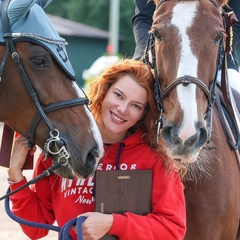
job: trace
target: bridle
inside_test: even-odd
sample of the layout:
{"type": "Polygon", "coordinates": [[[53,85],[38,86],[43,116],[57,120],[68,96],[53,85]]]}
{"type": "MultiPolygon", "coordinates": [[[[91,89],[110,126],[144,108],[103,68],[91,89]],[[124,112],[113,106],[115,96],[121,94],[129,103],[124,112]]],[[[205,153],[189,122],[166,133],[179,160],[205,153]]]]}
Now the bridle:
{"type": "Polygon", "coordinates": [[[42,107],[38,99],[38,97],[32,86],[24,69],[22,65],[18,54],[16,50],[10,26],[9,20],[7,14],[7,10],[10,0],[3,0],[1,7],[1,17],[3,33],[3,37],[5,42],[6,50],[2,62],[0,66],[0,81],[9,51],[11,51],[12,58],[16,65],[20,74],[22,80],[37,109],[37,112],[34,117],[31,123],[27,134],[27,138],[31,147],[35,146],[34,139],[34,135],[39,122],[42,118],[50,130],[49,137],[46,141],[44,148],[44,152],[59,156],[58,157],[58,163],[60,160],[63,164],[67,164],[70,155],[66,148],[65,143],[61,138],[59,132],[53,125],[49,119],[46,114],[52,111],[64,108],[71,107],[79,105],[88,105],[89,101],[86,95],[82,98],[77,98],[69,100],[62,101],[42,107]],[[55,145],[56,151],[52,151],[51,147],[53,143],[55,145]]]}
{"type": "MultiPolygon", "coordinates": [[[[217,75],[219,67],[222,61],[222,54],[224,47],[223,39],[219,44],[218,55],[216,63],[216,69],[214,77],[209,86],[208,86],[203,82],[199,79],[192,76],[188,75],[183,76],[176,79],[172,82],[164,89],[162,88],[161,84],[161,80],[159,77],[156,63],[155,44],[155,39],[154,34],[150,31],[147,44],[142,59],[142,61],[150,65],[154,72],[155,78],[154,91],[154,95],[158,108],[160,112],[160,117],[158,118],[157,135],[157,142],[160,143],[160,130],[163,126],[163,115],[164,111],[163,102],[170,92],[179,85],[181,84],[186,87],[191,83],[195,84],[198,87],[204,92],[208,100],[208,105],[205,114],[205,118],[207,122],[207,128],[209,129],[208,134],[208,142],[210,142],[212,129],[212,110],[215,100],[216,94],[215,90],[217,81],[217,75]],[[151,54],[152,61],[149,60],[149,50],[151,54]]],[[[168,0],[161,0],[156,7],[157,10],[164,2],[170,1],[168,0]]],[[[220,12],[220,8],[215,0],[210,0],[219,10],[220,12]]]]}
{"type": "Polygon", "coordinates": [[[31,123],[27,134],[27,138],[32,148],[35,144],[34,143],[34,134],[40,120],[43,119],[47,125],[50,130],[50,138],[47,139],[44,147],[44,151],[53,155],[57,155],[58,161],[46,170],[41,174],[36,177],[20,187],[11,192],[9,187],[7,194],[0,198],[0,201],[6,198],[5,204],[5,208],[8,215],[16,221],[22,224],[26,224],[28,226],[47,229],[56,231],[60,233],[59,239],[65,240],[67,239],[71,239],[69,232],[71,227],[76,224],[77,230],[80,239],[82,239],[82,223],[86,218],[85,216],[73,219],[68,222],[61,228],[47,224],[43,224],[29,221],[20,218],[14,215],[11,211],[9,205],[9,197],[19,191],[26,187],[39,181],[44,178],[54,174],[54,170],[68,163],[68,158],[70,157],[70,153],[67,151],[64,140],[61,139],[59,131],[56,129],[48,118],[46,114],[52,111],[64,108],[71,107],[79,105],[88,105],[89,101],[86,95],[82,98],[77,98],[69,100],[62,101],[42,107],[34,90],[22,65],[18,54],[15,47],[9,21],[7,14],[7,10],[10,0],[2,0],[1,11],[1,17],[3,32],[3,37],[5,42],[6,50],[1,64],[0,65],[0,83],[4,67],[10,50],[12,55],[12,58],[16,65],[20,74],[22,80],[37,109],[37,112],[34,117],[31,123]],[[52,151],[51,147],[54,143],[56,151],[52,151]]]}

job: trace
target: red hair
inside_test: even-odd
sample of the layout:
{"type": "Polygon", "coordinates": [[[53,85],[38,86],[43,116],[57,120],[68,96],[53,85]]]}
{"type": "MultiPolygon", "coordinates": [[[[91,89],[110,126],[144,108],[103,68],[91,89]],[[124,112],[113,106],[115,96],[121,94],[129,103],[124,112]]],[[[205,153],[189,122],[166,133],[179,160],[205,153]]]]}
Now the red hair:
{"type": "Polygon", "coordinates": [[[121,78],[124,76],[129,76],[137,81],[138,84],[147,91],[147,105],[144,111],[144,114],[141,120],[136,123],[130,130],[131,131],[139,130],[143,132],[145,139],[150,146],[155,146],[156,138],[156,128],[154,128],[157,119],[160,113],[159,112],[153,95],[154,89],[154,79],[153,75],[149,66],[140,61],[135,60],[131,59],[123,59],[107,68],[102,73],[96,80],[92,82],[88,91],[88,96],[91,102],[90,108],[97,122],[101,117],[101,110],[103,101],[109,88],[121,78]]]}

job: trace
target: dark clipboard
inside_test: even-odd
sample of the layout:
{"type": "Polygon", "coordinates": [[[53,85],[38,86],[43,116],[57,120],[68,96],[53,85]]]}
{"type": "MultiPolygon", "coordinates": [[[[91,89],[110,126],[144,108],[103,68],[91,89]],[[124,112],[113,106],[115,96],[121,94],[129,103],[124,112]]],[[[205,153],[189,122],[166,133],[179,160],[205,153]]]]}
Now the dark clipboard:
{"type": "MultiPolygon", "coordinates": [[[[130,212],[135,213],[141,215],[145,215],[151,212],[152,192],[152,170],[127,170],[123,171],[119,170],[113,171],[96,171],[95,184],[95,211],[108,214],[113,213],[119,213],[130,212]]],[[[100,240],[109,240],[118,239],[116,236],[107,234],[100,240]]]]}

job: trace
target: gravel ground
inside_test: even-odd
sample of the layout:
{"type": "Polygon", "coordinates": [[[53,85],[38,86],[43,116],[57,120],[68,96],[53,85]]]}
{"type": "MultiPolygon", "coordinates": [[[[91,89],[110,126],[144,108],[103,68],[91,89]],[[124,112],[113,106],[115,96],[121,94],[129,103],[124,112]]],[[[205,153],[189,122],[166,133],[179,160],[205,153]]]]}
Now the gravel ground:
{"type": "MultiPolygon", "coordinates": [[[[4,201],[0,201],[0,239],[3,240],[29,240],[29,239],[22,231],[19,225],[6,214],[4,206],[4,201]]],[[[2,167],[0,167],[0,196],[3,196],[6,192],[8,187],[7,176],[7,169],[2,167]]],[[[44,240],[56,240],[58,239],[58,235],[56,232],[52,231],[50,232],[49,232],[48,236],[40,239],[44,240]]],[[[26,179],[30,179],[32,174],[32,171],[28,170],[24,170],[24,175],[28,178],[26,179]]],[[[2,128],[3,124],[1,122],[0,124],[0,144],[1,142],[2,128]]],[[[36,156],[38,155],[37,153],[36,156]]]]}

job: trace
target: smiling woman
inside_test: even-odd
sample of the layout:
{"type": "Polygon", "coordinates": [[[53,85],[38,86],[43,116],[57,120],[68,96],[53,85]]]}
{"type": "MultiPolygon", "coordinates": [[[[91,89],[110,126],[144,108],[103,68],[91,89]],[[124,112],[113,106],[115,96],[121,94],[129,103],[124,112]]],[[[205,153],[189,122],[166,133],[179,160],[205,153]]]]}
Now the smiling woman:
{"type": "MultiPolygon", "coordinates": [[[[165,160],[159,152],[159,146],[156,142],[156,121],[159,114],[153,95],[153,91],[154,79],[150,68],[142,62],[128,59],[123,59],[104,70],[100,76],[90,85],[89,92],[89,97],[92,102],[90,107],[96,120],[103,138],[105,150],[105,155],[97,168],[96,184],[98,187],[98,176],[103,176],[105,170],[105,176],[108,176],[107,170],[129,170],[135,171],[144,170],[151,170],[153,175],[152,180],[152,192],[151,209],[148,214],[139,215],[134,212],[129,212],[121,211],[120,206],[120,199],[115,200],[115,211],[108,214],[92,212],[84,213],[80,216],[88,216],[83,225],[83,234],[87,236],[99,239],[105,234],[117,236],[120,239],[159,239],[159,237],[165,239],[183,239],[185,232],[185,208],[180,177],[171,160],[170,166],[166,167],[165,160]],[[96,233],[92,226],[98,226],[99,231],[96,233]],[[171,220],[166,216],[172,216],[171,220]]],[[[125,196],[131,199],[131,193],[127,192],[125,196]]],[[[106,190],[106,198],[111,198],[107,194],[106,190]]],[[[111,181],[109,181],[109,189],[111,181]]]]}
{"type": "MultiPolygon", "coordinates": [[[[159,240],[159,231],[163,239],[174,240],[182,240],[186,230],[185,221],[185,204],[182,185],[178,170],[174,166],[174,161],[168,160],[172,163],[166,167],[165,160],[160,154],[156,140],[156,120],[159,113],[152,92],[154,80],[150,67],[139,61],[125,59],[107,68],[89,87],[89,96],[92,103],[90,106],[103,138],[105,154],[98,166],[96,174],[108,174],[108,170],[131,170],[140,172],[146,170],[151,172],[150,182],[152,197],[148,203],[149,212],[140,215],[135,212],[121,212],[115,211],[108,214],[95,212],[95,180],[95,175],[85,179],[65,179],[54,174],[38,182],[31,188],[27,188],[11,196],[14,211],[18,216],[32,221],[51,224],[56,220],[60,227],[64,226],[68,221],[80,215],[87,217],[82,226],[83,235],[92,239],[99,239],[106,234],[116,235],[120,239],[159,240]]],[[[18,137],[15,143],[11,160],[11,167],[9,173],[10,181],[15,172],[14,168],[22,164],[25,160],[27,153],[34,151],[26,145],[26,138],[18,137]]],[[[47,169],[51,164],[51,158],[45,159],[41,153],[34,171],[34,176],[47,169]]],[[[31,238],[39,238],[48,234],[47,230],[22,226],[24,232],[31,238]]],[[[12,191],[26,182],[26,178],[22,174],[18,181],[9,185],[12,191]]],[[[73,240],[77,239],[77,235],[71,229],[70,234],[73,240]]],[[[113,202],[118,206],[120,198],[113,202]]],[[[101,191],[104,196],[108,193],[101,191]]],[[[102,188],[109,188],[103,184],[102,188]]],[[[128,197],[132,192],[127,192],[128,197]]]]}

